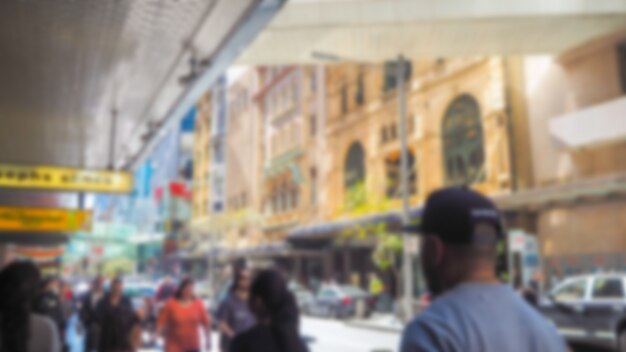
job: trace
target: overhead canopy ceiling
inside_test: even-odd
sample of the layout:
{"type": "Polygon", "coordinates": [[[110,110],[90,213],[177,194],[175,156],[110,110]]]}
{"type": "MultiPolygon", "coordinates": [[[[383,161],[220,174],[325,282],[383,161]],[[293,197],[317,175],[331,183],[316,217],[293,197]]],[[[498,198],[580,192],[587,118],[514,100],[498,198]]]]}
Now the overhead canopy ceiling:
{"type": "Polygon", "coordinates": [[[1,0],[0,5],[0,163],[47,164],[93,168],[107,168],[111,155],[115,165],[121,166],[136,158],[168,118],[173,119],[191,106],[195,100],[228,65],[280,7],[283,0],[46,0],[1,0]],[[181,77],[189,77],[192,71],[198,78],[181,84],[181,77]],[[110,154],[111,134],[115,143],[110,154]]]}
{"type": "Polygon", "coordinates": [[[239,59],[240,64],[281,64],[311,62],[316,60],[313,52],[323,53],[330,57],[338,57],[346,60],[380,62],[396,57],[400,53],[412,58],[431,57],[513,54],[558,53],[605,33],[626,27],[626,1],[618,0],[387,0],[291,0],[239,59]]]}

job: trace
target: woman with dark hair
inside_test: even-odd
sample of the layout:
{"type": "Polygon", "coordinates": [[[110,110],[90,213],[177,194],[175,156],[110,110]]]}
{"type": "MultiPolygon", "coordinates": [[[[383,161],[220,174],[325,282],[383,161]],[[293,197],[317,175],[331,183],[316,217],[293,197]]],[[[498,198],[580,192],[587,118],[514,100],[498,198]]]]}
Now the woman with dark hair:
{"type": "Polygon", "coordinates": [[[211,320],[201,300],[197,299],[194,293],[194,282],[188,278],[182,281],[176,291],[174,297],[167,302],[160,313],[157,325],[157,334],[164,334],[165,340],[165,352],[199,352],[201,349],[201,341],[199,331],[200,326],[205,330],[205,337],[206,349],[208,352],[211,348],[211,320]]]}
{"type": "Polygon", "coordinates": [[[33,314],[32,303],[37,296],[40,277],[38,268],[32,262],[14,262],[0,272],[0,351],[13,352],[61,352],[61,345],[59,339],[59,334],[53,321],[45,316],[33,314]]]}
{"type": "Polygon", "coordinates": [[[220,347],[222,352],[231,352],[230,347],[233,339],[239,334],[246,331],[255,325],[256,321],[248,305],[248,300],[251,282],[251,274],[249,270],[242,266],[238,266],[234,271],[233,283],[231,287],[230,291],[220,304],[217,314],[219,323],[218,325],[220,333],[220,347]]]}
{"type": "Polygon", "coordinates": [[[299,313],[294,295],[290,292],[284,279],[280,273],[272,270],[266,270],[259,273],[252,284],[249,301],[250,306],[258,321],[257,325],[248,331],[241,334],[234,339],[231,352],[250,352],[259,351],[261,345],[264,352],[303,352],[308,351],[299,334],[299,313]]]}
{"type": "Polygon", "coordinates": [[[100,330],[98,348],[98,352],[128,352],[135,351],[138,346],[138,338],[141,334],[139,320],[138,316],[133,309],[131,301],[123,295],[123,283],[121,279],[115,278],[111,283],[109,291],[100,301],[96,309],[96,320],[100,330]]]}

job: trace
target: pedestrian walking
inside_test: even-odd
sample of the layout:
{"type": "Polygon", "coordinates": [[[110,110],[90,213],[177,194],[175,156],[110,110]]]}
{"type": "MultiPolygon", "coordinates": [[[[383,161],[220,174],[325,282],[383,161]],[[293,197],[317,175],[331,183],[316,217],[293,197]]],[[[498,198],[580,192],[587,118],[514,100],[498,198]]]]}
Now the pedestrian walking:
{"type": "Polygon", "coordinates": [[[59,298],[61,303],[61,307],[64,317],[65,323],[69,322],[70,318],[74,313],[74,295],[70,284],[65,280],[59,280],[59,298]]]}
{"type": "Polygon", "coordinates": [[[100,330],[100,335],[98,339],[98,352],[131,352],[136,350],[140,342],[141,332],[139,319],[133,309],[131,302],[128,298],[123,296],[123,283],[121,279],[117,278],[112,280],[110,290],[99,302],[96,311],[96,320],[100,330]]]}
{"type": "Polygon", "coordinates": [[[67,321],[66,314],[60,295],[60,280],[55,277],[49,277],[42,282],[41,289],[41,293],[36,301],[35,311],[52,319],[56,324],[62,344],[65,345],[65,336],[67,321]]]}
{"type": "Polygon", "coordinates": [[[205,333],[205,351],[211,351],[211,320],[201,300],[197,299],[194,292],[194,282],[190,279],[185,279],[180,284],[173,298],[168,301],[160,312],[157,327],[157,334],[165,336],[165,352],[199,352],[201,349],[201,337],[199,333],[201,327],[205,333]]]}
{"type": "Polygon", "coordinates": [[[249,304],[257,320],[257,324],[247,331],[237,335],[233,341],[231,352],[253,352],[260,351],[259,346],[262,346],[263,352],[305,352],[307,349],[299,334],[299,314],[295,298],[289,290],[285,281],[280,273],[272,270],[268,270],[258,273],[252,285],[249,300],[249,304]]]}
{"type": "Polygon", "coordinates": [[[247,304],[251,282],[251,275],[250,271],[242,267],[238,267],[234,272],[233,284],[230,291],[226,297],[221,303],[217,313],[218,317],[218,325],[220,333],[220,347],[222,352],[230,352],[231,341],[239,334],[246,331],[255,325],[256,321],[247,304]]]}
{"type": "Polygon", "coordinates": [[[5,267],[0,273],[0,351],[19,352],[23,351],[30,352],[61,352],[59,333],[53,320],[45,316],[34,313],[32,305],[39,291],[40,274],[38,269],[32,262],[14,262],[5,267]]]}
{"type": "Polygon", "coordinates": [[[156,300],[157,304],[163,304],[173,297],[176,292],[176,286],[170,276],[166,276],[162,281],[159,286],[156,293],[156,300]]]}
{"type": "Polygon", "coordinates": [[[425,279],[433,299],[432,303],[405,328],[401,344],[401,352],[433,351],[448,352],[562,352],[567,350],[566,345],[553,326],[508,285],[500,282],[496,274],[497,243],[505,236],[500,213],[490,200],[465,187],[453,187],[434,192],[427,200],[420,225],[407,228],[408,232],[416,232],[422,235],[421,248],[421,258],[425,279]]]}
{"type": "Polygon", "coordinates": [[[96,350],[98,345],[98,338],[100,329],[97,321],[96,312],[98,304],[104,296],[104,292],[103,281],[101,277],[96,277],[92,282],[89,290],[81,299],[79,317],[85,331],[84,346],[84,352],[92,352],[96,350]]]}

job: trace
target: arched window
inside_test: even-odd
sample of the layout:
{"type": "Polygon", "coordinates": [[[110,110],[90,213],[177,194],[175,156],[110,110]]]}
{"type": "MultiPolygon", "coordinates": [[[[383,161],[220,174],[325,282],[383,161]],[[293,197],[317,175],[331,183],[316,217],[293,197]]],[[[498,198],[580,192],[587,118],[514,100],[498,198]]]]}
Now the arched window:
{"type": "Polygon", "coordinates": [[[457,184],[471,184],[484,178],[484,159],[483,130],[480,117],[480,110],[477,102],[471,95],[462,95],[454,100],[450,105],[444,116],[442,130],[444,165],[445,166],[446,184],[450,185],[457,184]]]}
{"type": "Polygon", "coordinates": [[[346,157],[344,168],[344,184],[346,189],[350,189],[359,184],[364,182],[366,174],[365,171],[365,151],[360,142],[355,142],[351,144],[346,157]]]}

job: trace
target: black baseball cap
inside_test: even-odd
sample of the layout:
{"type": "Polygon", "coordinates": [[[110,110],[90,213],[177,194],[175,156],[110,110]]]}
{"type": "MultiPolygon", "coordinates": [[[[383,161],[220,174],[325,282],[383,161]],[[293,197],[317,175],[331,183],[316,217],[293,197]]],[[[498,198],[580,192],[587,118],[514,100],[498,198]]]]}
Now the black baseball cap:
{"type": "Polygon", "coordinates": [[[504,229],[500,212],[492,201],[483,195],[464,186],[450,187],[435,191],[429,195],[421,219],[421,224],[403,227],[406,233],[416,233],[422,235],[432,235],[437,236],[447,243],[463,245],[475,244],[486,239],[498,240],[504,236],[504,229]],[[483,234],[490,236],[481,236],[483,234]]]}

